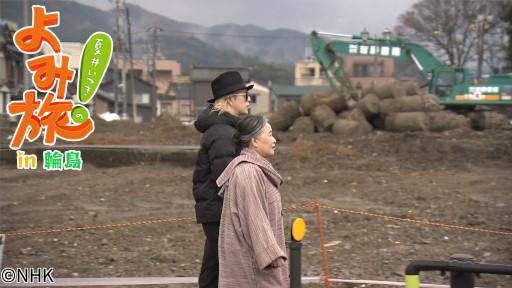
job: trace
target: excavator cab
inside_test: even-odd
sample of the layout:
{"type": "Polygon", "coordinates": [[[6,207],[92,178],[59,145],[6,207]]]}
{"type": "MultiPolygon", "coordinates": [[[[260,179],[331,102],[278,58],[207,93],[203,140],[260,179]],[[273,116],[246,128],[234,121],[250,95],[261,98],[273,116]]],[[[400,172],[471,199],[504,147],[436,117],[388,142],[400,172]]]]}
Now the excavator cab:
{"type": "Polygon", "coordinates": [[[451,71],[440,71],[435,77],[434,81],[435,85],[434,84],[435,90],[432,92],[436,95],[443,98],[448,97],[452,95],[453,86],[455,83],[455,74],[451,71]]]}
{"type": "Polygon", "coordinates": [[[455,84],[457,85],[464,84],[466,80],[466,71],[462,68],[459,68],[455,69],[455,84]]]}
{"type": "Polygon", "coordinates": [[[444,100],[453,100],[454,96],[460,92],[462,92],[458,90],[464,90],[465,85],[468,80],[466,74],[466,70],[463,68],[454,68],[445,66],[443,67],[439,67],[434,70],[434,77],[432,84],[432,88],[433,88],[431,92],[439,97],[441,101],[444,100]]]}

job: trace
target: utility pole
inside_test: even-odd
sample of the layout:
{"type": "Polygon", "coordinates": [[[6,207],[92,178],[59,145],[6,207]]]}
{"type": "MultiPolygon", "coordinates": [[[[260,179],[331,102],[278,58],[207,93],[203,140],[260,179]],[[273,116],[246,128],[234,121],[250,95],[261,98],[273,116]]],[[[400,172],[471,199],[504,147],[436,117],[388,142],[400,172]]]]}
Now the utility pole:
{"type": "MultiPolygon", "coordinates": [[[[127,71],[128,59],[126,51],[126,45],[124,45],[124,37],[123,36],[125,31],[126,30],[122,29],[123,24],[122,26],[123,21],[120,21],[121,25],[121,31],[124,33],[121,33],[121,41],[123,44],[122,46],[123,50],[123,57],[122,78],[122,86],[123,104],[122,119],[127,119],[128,117],[127,94],[127,78],[126,80],[127,71]]],[[[120,17],[124,18],[122,14],[126,11],[124,8],[125,7],[120,7],[120,17]]],[[[124,6],[124,0],[123,0],[122,5],[124,6]]]]}
{"type": "MultiPolygon", "coordinates": [[[[123,14],[125,11],[125,4],[124,0],[116,0],[116,23],[118,42],[119,47],[118,50],[122,55],[122,69],[121,73],[122,103],[123,104],[122,109],[121,118],[126,120],[127,116],[127,88],[126,81],[127,65],[127,61],[126,46],[124,42],[124,35],[125,31],[124,26],[124,22],[125,18],[123,14]]],[[[117,93],[116,106],[118,112],[119,110],[118,106],[119,104],[119,97],[117,93]]],[[[119,60],[119,54],[118,56],[118,62],[119,60]]]]}
{"type": "Polygon", "coordinates": [[[162,31],[164,30],[160,28],[155,26],[148,29],[148,33],[150,31],[152,32],[151,37],[152,35],[152,55],[151,60],[152,58],[151,69],[151,79],[152,85],[151,96],[150,103],[151,101],[152,115],[153,121],[156,117],[157,88],[156,85],[156,61],[158,42],[158,32],[162,31]]]}
{"type": "Polygon", "coordinates": [[[134,122],[136,121],[137,117],[137,112],[135,95],[134,80],[133,54],[132,46],[131,31],[131,24],[129,11],[129,7],[126,7],[126,17],[128,32],[128,47],[129,51],[130,71],[130,86],[131,90],[132,112],[132,117],[134,122]]]}
{"type": "Polygon", "coordinates": [[[115,114],[119,114],[119,109],[118,105],[119,99],[118,89],[119,77],[119,60],[120,46],[121,44],[119,35],[120,33],[120,20],[118,16],[118,12],[119,0],[115,0],[116,7],[115,14],[116,23],[115,32],[114,56],[114,69],[113,82],[114,104],[114,112],[115,114]]]}

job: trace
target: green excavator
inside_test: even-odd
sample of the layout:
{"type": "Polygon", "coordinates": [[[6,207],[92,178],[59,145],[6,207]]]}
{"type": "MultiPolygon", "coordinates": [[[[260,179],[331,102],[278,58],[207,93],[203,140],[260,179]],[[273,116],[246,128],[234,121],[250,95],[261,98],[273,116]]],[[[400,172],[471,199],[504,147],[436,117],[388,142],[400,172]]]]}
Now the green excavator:
{"type": "Polygon", "coordinates": [[[311,35],[311,43],[314,54],[322,67],[327,72],[325,74],[334,89],[346,92],[353,89],[343,66],[343,57],[350,55],[370,56],[392,58],[398,60],[411,60],[419,70],[424,85],[428,87],[430,93],[436,95],[439,99],[440,104],[454,108],[473,108],[477,105],[512,105],[512,74],[492,75],[476,84],[471,78],[468,69],[461,67],[453,67],[445,64],[434,56],[425,48],[420,45],[402,40],[398,38],[391,38],[391,31],[385,31],[382,38],[370,37],[366,30],[360,35],[354,35],[325,33],[313,31],[311,35]],[[330,40],[333,36],[337,40],[330,40]]]}

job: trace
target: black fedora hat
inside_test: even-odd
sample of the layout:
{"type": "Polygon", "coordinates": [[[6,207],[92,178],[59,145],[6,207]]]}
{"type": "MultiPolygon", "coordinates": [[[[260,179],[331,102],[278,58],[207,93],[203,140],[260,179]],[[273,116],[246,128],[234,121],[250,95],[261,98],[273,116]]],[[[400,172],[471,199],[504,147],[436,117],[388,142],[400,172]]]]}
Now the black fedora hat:
{"type": "Polygon", "coordinates": [[[213,103],[216,100],[235,91],[244,89],[248,90],[252,89],[254,85],[248,85],[246,86],[239,72],[235,71],[229,71],[221,74],[212,81],[211,86],[213,95],[213,99],[208,100],[209,103],[213,103]]]}

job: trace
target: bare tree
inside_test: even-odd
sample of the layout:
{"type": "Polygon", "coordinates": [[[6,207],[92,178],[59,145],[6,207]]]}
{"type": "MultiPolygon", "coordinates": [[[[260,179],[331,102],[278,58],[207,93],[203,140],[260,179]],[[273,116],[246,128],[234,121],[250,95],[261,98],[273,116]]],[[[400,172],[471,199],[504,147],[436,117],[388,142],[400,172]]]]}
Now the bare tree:
{"type": "Polygon", "coordinates": [[[485,48],[491,45],[485,45],[485,41],[493,41],[494,37],[487,36],[496,33],[497,28],[502,21],[499,16],[501,3],[508,0],[420,0],[399,17],[399,24],[394,31],[401,37],[408,40],[418,42],[427,46],[438,56],[447,60],[450,65],[457,66],[464,66],[468,61],[482,59],[485,48]]]}
{"type": "Polygon", "coordinates": [[[506,71],[512,72],[512,1],[505,1],[502,6],[502,11],[501,18],[502,20],[505,24],[505,33],[507,34],[506,47],[506,58],[507,66],[505,67],[506,71]]]}
{"type": "Polygon", "coordinates": [[[483,59],[484,63],[488,66],[492,73],[502,73],[505,71],[507,63],[507,53],[509,37],[511,37],[507,33],[508,28],[505,22],[502,22],[485,37],[483,49],[484,49],[483,55],[483,59]]]}

